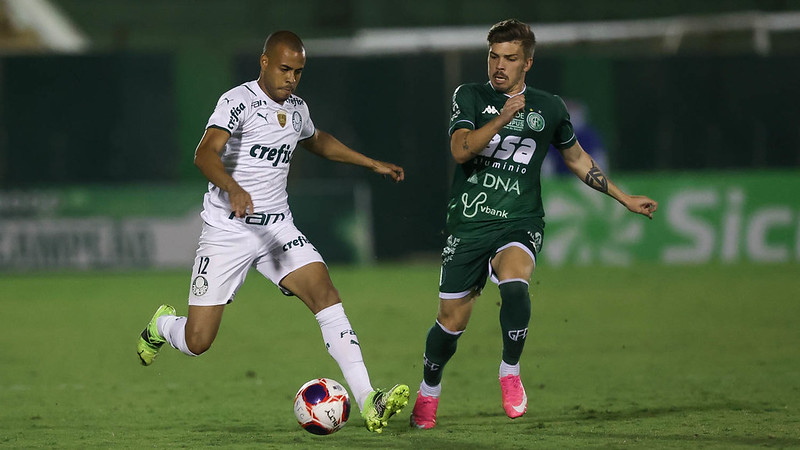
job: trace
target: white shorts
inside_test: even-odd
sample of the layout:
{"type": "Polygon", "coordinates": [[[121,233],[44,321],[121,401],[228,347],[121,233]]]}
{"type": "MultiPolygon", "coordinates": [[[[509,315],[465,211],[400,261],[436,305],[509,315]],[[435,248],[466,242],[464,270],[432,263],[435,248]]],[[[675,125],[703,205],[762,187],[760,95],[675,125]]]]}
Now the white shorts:
{"type": "MultiPolygon", "coordinates": [[[[231,303],[236,293],[243,283],[250,268],[254,267],[277,286],[286,275],[299,268],[314,262],[325,262],[319,252],[297,228],[290,217],[278,222],[265,225],[242,225],[241,230],[237,232],[219,229],[204,223],[193,268],[188,303],[197,306],[210,306],[231,303]]],[[[281,288],[286,295],[293,294],[281,288]]]]}

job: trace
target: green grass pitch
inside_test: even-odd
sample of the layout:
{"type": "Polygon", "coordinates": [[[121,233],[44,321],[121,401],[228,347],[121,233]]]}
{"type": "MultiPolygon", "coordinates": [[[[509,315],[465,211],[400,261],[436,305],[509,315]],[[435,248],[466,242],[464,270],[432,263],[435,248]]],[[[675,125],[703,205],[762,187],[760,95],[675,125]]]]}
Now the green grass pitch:
{"type": "MultiPolygon", "coordinates": [[[[294,419],[291,402],[298,387],[309,379],[323,376],[345,381],[324,348],[315,319],[298,300],[285,296],[254,272],[226,311],[217,341],[206,355],[190,359],[167,346],[152,367],[140,367],[135,352],[135,338],[158,305],[168,301],[185,314],[189,271],[0,275],[0,447],[137,448],[203,447],[264,448],[695,448],[800,447],[800,264],[677,267],[645,265],[623,268],[580,267],[554,269],[541,266],[532,279],[533,319],[522,364],[522,377],[530,397],[527,415],[513,421],[506,418],[501,407],[497,373],[500,351],[497,287],[490,284],[476,306],[472,320],[445,372],[438,427],[429,431],[408,428],[409,407],[392,420],[382,436],[364,430],[356,408],[349,423],[336,435],[319,437],[303,432],[294,419]]],[[[359,339],[374,386],[404,382],[417,392],[424,340],[437,311],[437,264],[391,264],[369,268],[331,267],[331,273],[359,339]]]]}

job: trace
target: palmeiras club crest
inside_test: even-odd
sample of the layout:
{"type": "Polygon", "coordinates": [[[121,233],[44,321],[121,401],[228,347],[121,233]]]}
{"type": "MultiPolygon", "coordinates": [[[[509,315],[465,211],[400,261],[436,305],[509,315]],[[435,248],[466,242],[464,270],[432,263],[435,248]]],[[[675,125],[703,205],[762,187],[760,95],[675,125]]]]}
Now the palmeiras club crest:
{"type": "Polygon", "coordinates": [[[295,131],[300,132],[300,131],[302,127],[302,117],[300,113],[296,111],[294,111],[292,117],[292,124],[295,131]]]}
{"type": "Polygon", "coordinates": [[[196,296],[200,296],[204,295],[207,291],[209,286],[207,280],[202,276],[198,276],[192,281],[191,289],[192,293],[196,296]]]}

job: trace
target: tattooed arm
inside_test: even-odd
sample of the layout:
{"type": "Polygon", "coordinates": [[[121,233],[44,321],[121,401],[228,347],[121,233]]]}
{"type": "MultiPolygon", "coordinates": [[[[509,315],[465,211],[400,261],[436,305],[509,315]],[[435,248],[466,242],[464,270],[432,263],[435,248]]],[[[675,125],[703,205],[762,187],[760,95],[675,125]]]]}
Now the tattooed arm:
{"type": "Polygon", "coordinates": [[[647,216],[651,219],[658,206],[657,202],[645,196],[633,195],[629,195],[624,192],[608,179],[605,174],[588,153],[586,153],[577,141],[574,145],[561,151],[562,156],[568,168],[587,185],[596,190],[612,197],[622,204],[632,212],[647,216]]]}

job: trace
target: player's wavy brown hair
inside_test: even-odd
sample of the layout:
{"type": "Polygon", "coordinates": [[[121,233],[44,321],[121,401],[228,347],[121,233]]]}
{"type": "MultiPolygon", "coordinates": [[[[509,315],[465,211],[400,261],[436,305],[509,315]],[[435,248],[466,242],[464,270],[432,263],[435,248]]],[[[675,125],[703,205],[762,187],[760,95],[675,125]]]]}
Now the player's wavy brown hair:
{"type": "Polygon", "coordinates": [[[508,19],[497,23],[490,28],[487,39],[489,45],[506,42],[520,41],[526,58],[532,58],[536,42],[535,36],[529,25],[516,19],[508,19]]]}

